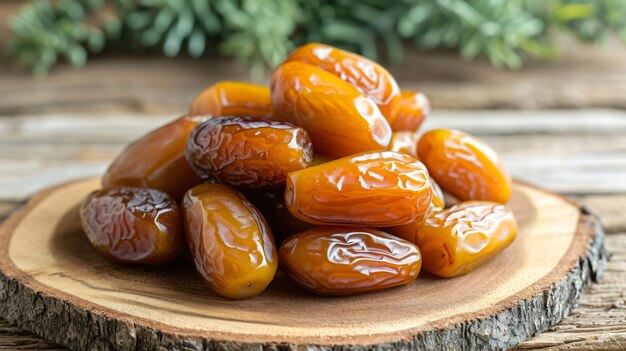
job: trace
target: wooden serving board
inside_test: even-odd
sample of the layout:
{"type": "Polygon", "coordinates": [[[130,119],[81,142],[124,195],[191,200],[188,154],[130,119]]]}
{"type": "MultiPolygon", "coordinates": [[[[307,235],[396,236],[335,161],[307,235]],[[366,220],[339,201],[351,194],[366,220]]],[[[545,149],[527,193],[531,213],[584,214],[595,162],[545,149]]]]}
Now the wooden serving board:
{"type": "Polygon", "coordinates": [[[217,297],[204,286],[186,259],[164,268],[122,266],[106,261],[93,250],[83,234],[79,223],[78,206],[88,193],[98,187],[99,179],[87,179],[64,184],[39,193],[0,227],[0,314],[21,327],[76,350],[122,350],[179,349],[183,350],[288,349],[501,349],[509,347],[547,329],[567,315],[588,283],[599,278],[606,260],[603,232],[593,217],[578,205],[557,195],[517,182],[510,203],[521,229],[516,241],[498,257],[469,275],[453,279],[440,279],[423,272],[417,280],[408,286],[370,294],[340,298],[320,297],[297,288],[279,272],[269,288],[258,297],[242,301],[232,301],[217,297]]]}

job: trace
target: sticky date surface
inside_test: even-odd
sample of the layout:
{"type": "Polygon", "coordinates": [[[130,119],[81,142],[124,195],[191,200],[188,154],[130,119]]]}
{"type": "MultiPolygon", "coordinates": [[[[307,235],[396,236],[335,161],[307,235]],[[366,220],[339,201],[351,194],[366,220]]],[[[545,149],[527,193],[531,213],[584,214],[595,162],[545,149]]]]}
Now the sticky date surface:
{"type": "Polygon", "coordinates": [[[360,93],[355,87],[332,74],[314,66],[297,61],[286,63],[277,68],[272,77],[271,90],[273,103],[276,110],[276,118],[303,127],[310,135],[316,151],[331,157],[342,157],[365,151],[387,149],[391,136],[391,128],[374,101],[360,93]]]}
{"type": "Polygon", "coordinates": [[[384,68],[375,62],[362,56],[327,45],[316,43],[312,43],[302,46],[292,52],[285,61],[298,61],[313,65],[333,74],[352,85],[376,103],[383,114],[389,119],[394,116],[394,110],[400,99],[400,90],[397,83],[391,74],[384,68]]]}
{"type": "Polygon", "coordinates": [[[418,157],[427,167],[432,177],[436,180],[443,190],[450,193],[462,201],[473,200],[491,201],[505,203],[511,197],[511,181],[508,174],[495,152],[487,145],[478,139],[460,131],[444,129],[439,129],[426,132],[418,142],[418,157]]]}
{"type": "Polygon", "coordinates": [[[381,290],[408,284],[417,278],[421,265],[421,257],[418,248],[413,244],[378,230],[361,228],[343,227],[314,227],[289,238],[282,244],[279,252],[281,267],[297,284],[316,293],[324,295],[348,295],[381,290]]]}
{"type": "Polygon", "coordinates": [[[379,151],[354,155],[288,174],[285,196],[285,203],[292,214],[304,221],[315,224],[330,224],[380,226],[399,225],[419,221],[424,217],[431,200],[431,187],[427,170],[423,164],[411,156],[389,151],[379,151]]]}
{"type": "Polygon", "coordinates": [[[151,132],[128,146],[115,159],[102,178],[102,188],[109,189],[121,186],[154,188],[166,192],[179,201],[187,190],[201,182],[200,178],[193,172],[185,159],[185,148],[187,140],[195,127],[200,123],[207,120],[208,116],[199,116],[195,117],[183,116],[166,125],[151,132]]]}
{"type": "Polygon", "coordinates": [[[133,263],[151,265],[159,265],[166,264],[177,256],[183,245],[183,239],[181,227],[181,220],[178,207],[174,199],[165,193],[154,189],[123,187],[106,190],[99,190],[90,194],[82,205],[80,211],[81,222],[86,235],[93,247],[106,258],[121,263],[133,263]]]}
{"type": "Polygon", "coordinates": [[[446,210],[429,215],[418,229],[415,242],[423,253],[424,268],[434,274],[444,277],[453,277],[466,274],[476,269],[504,250],[516,237],[518,230],[517,222],[511,210],[507,206],[492,202],[474,201],[467,201],[454,206],[446,210]]]}
{"type": "Polygon", "coordinates": [[[233,117],[222,117],[208,120],[196,128],[187,142],[186,155],[189,163],[195,171],[197,175],[206,180],[214,180],[240,188],[261,188],[279,185],[285,181],[287,173],[305,168],[311,163],[313,156],[311,141],[307,132],[303,129],[287,123],[272,121],[255,121],[249,118],[233,117]]]}
{"type": "Polygon", "coordinates": [[[191,115],[210,115],[214,117],[227,116],[252,117],[255,119],[271,119],[274,111],[271,101],[270,92],[269,88],[247,83],[224,81],[215,84],[209,87],[196,96],[192,102],[190,112],[191,115]]]}
{"type": "Polygon", "coordinates": [[[187,242],[197,270],[207,284],[220,296],[236,299],[250,298],[262,292],[272,280],[277,268],[277,254],[270,229],[258,210],[238,191],[228,186],[220,184],[203,184],[195,187],[186,194],[183,201],[184,218],[187,242]]]}

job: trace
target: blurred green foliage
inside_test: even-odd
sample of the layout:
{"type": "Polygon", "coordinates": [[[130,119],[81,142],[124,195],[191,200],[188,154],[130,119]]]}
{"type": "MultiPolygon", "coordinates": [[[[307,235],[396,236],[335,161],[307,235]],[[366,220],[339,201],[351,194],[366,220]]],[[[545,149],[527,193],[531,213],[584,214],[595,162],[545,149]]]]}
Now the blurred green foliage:
{"type": "Polygon", "coordinates": [[[328,43],[361,53],[372,58],[397,62],[402,60],[404,42],[409,41],[424,49],[443,48],[457,50],[466,60],[485,55],[496,67],[520,68],[527,57],[554,58],[558,54],[557,35],[566,31],[582,41],[599,42],[612,33],[626,41],[626,1],[622,0],[32,0],[8,23],[14,35],[7,49],[20,65],[31,69],[36,74],[44,74],[61,58],[75,66],[84,66],[89,55],[109,48],[117,50],[159,50],[170,58],[185,52],[195,58],[209,53],[233,57],[250,65],[253,74],[258,75],[267,67],[275,67],[295,46],[312,41],[328,43]]]}

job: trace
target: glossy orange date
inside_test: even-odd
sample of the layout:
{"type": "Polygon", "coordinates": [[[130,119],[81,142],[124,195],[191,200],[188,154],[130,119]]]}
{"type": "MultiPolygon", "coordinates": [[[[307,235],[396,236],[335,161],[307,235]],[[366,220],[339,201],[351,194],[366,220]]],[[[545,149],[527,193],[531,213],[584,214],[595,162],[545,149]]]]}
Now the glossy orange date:
{"type": "Polygon", "coordinates": [[[423,264],[425,269],[434,274],[443,277],[454,277],[466,274],[478,268],[504,250],[516,237],[518,230],[517,222],[511,210],[507,206],[492,202],[468,201],[428,216],[423,224],[418,229],[415,241],[423,255],[423,264]]]}
{"type": "Polygon", "coordinates": [[[311,43],[302,46],[295,50],[287,57],[286,62],[295,61],[311,64],[333,74],[351,84],[366,96],[372,99],[378,106],[383,115],[390,121],[394,114],[395,109],[400,100],[400,90],[397,83],[391,74],[382,66],[371,60],[359,55],[327,45],[316,43],[311,43]]]}
{"type": "Polygon", "coordinates": [[[262,292],[272,280],[277,268],[277,252],[268,226],[258,210],[235,189],[221,184],[203,184],[195,187],[188,191],[183,200],[184,218],[187,242],[197,270],[211,289],[220,296],[235,299],[243,299],[252,297],[262,292]]]}
{"type": "Polygon", "coordinates": [[[392,137],[388,150],[403,153],[418,158],[417,151],[417,144],[419,140],[419,134],[414,132],[406,131],[398,131],[392,133],[392,137]]]}
{"type": "Polygon", "coordinates": [[[377,291],[409,284],[417,278],[421,267],[421,253],[415,245],[378,230],[354,227],[314,227],[289,238],[283,242],[279,251],[279,258],[282,270],[299,285],[318,294],[339,296],[377,291]]]}
{"type": "Polygon", "coordinates": [[[334,75],[314,66],[300,62],[288,62],[277,68],[272,77],[271,90],[277,119],[296,124],[306,129],[312,139],[315,150],[332,157],[342,157],[365,151],[387,149],[391,138],[391,128],[372,99],[363,96],[356,88],[334,75]]]}
{"type": "Polygon", "coordinates": [[[181,221],[178,207],[174,199],[165,193],[154,189],[125,187],[94,191],[87,198],[80,208],[80,215],[82,226],[88,239],[94,248],[103,256],[113,261],[124,263],[131,263],[158,266],[168,263],[176,257],[183,248],[183,235],[181,227],[181,221]]]}
{"type": "Polygon", "coordinates": [[[186,152],[187,159],[198,176],[208,180],[215,179],[220,182],[241,188],[261,188],[274,186],[284,182],[288,173],[308,167],[311,163],[313,156],[313,152],[310,138],[304,129],[287,123],[274,121],[255,121],[249,118],[235,117],[219,117],[204,122],[195,129],[188,141],[186,152]]]}
{"type": "MultiPolygon", "coordinates": [[[[392,227],[383,228],[383,230],[396,236],[411,242],[415,242],[415,238],[418,229],[423,223],[423,221],[419,221],[411,223],[392,227]]],[[[427,212],[427,216],[445,209],[445,201],[443,192],[437,183],[432,179],[430,179],[432,194],[431,200],[427,212]]]]}
{"type": "Polygon", "coordinates": [[[128,146],[115,159],[102,178],[102,188],[107,189],[122,186],[154,188],[166,192],[176,199],[180,199],[188,189],[202,182],[189,166],[185,158],[185,146],[190,135],[195,127],[209,118],[202,116],[195,117],[183,116],[166,125],[151,132],[128,146]]]}
{"type": "Polygon", "coordinates": [[[511,181],[507,172],[494,151],[487,145],[481,141],[465,133],[455,130],[440,129],[430,131],[423,135],[418,144],[418,152],[419,158],[427,167],[431,175],[439,184],[442,188],[462,201],[473,200],[480,200],[504,203],[508,201],[511,195],[511,181]]]}
{"type": "Polygon", "coordinates": [[[224,81],[215,84],[209,87],[196,96],[192,102],[190,110],[190,115],[210,115],[216,117],[225,116],[250,117],[263,120],[272,118],[274,110],[271,100],[270,92],[269,88],[252,84],[238,82],[224,81]]]}
{"type": "Polygon", "coordinates": [[[427,170],[423,164],[411,156],[389,151],[379,151],[360,154],[336,160],[288,174],[285,195],[285,202],[290,212],[296,217],[304,221],[315,224],[382,226],[400,225],[420,221],[426,213],[431,200],[431,187],[427,170]]]}
{"type": "Polygon", "coordinates": [[[401,94],[401,98],[395,110],[395,115],[390,124],[393,131],[417,131],[429,113],[431,108],[429,101],[423,93],[405,90],[401,94]]]}

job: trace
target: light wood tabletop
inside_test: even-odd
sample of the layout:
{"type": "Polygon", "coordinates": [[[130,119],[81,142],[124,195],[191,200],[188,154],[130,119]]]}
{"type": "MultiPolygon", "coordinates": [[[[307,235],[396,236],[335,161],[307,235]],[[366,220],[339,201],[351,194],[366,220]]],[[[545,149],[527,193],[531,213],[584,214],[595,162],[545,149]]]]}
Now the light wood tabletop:
{"type": "MultiPolygon", "coordinates": [[[[484,62],[466,63],[447,53],[430,54],[414,53],[400,66],[392,68],[402,87],[422,90],[432,99],[434,110],[422,130],[442,127],[460,129],[480,137],[495,148],[514,177],[575,198],[599,216],[607,233],[607,248],[611,256],[601,283],[592,285],[579,301],[577,308],[560,324],[520,345],[519,349],[544,349],[623,350],[626,343],[626,110],[626,49],[599,49],[595,55],[586,49],[574,48],[559,63],[534,63],[519,72],[494,71],[484,62]]],[[[17,71],[5,61],[0,61],[0,218],[4,218],[31,195],[44,188],[67,180],[101,174],[115,155],[130,141],[184,112],[191,97],[203,87],[219,80],[248,80],[246,69],[222,60],[167,60],[158,58],[113,56],[96,59],[85,69],[78,71],[60,67],[45,79],[34,79],[17,71]]],[[[0,349],[39,350],[64,349],[0,320],[0,349]]]]}

